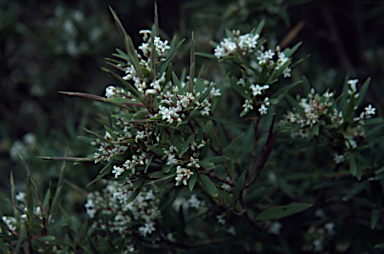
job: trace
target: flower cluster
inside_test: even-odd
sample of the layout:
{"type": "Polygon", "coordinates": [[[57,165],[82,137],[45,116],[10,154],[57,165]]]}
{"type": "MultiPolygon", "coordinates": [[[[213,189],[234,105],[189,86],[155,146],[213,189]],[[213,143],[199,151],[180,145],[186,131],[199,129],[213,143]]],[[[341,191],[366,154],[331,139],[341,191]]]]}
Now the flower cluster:
{"type": "Polygon", "coordinates": [[[87,197],[87,203],[83,206],[85,206],[88,216],[92,219],[98,214],[100,218],[94,224],[95,227],[99,227],[103,229],[107,229],[111,232],[117,231],[122,235],[126,235],[134,231],[139,233],[144,237],[156,231],[155,222],[161,215],[159,208],[159,199],[156,197],[151,189],[147,191],[143,188],[130,203],[129,200],[135,191],[135,183],[127,178],[123,183],[112,181],[106,181],[106,186],[101,193],[97,191],[89,193],[87,197]],[[102,216],[106,216],[110,219],[106,223],[103,221],[102,216]],[[132,221],[138,222],[133,225],[141,225],[133,227],[132,221]]]}
{"type": "MultiPolygon", "coordinates": [[[[294,111],[287,111],[287,113],[279,124],[290,124],[298,126],[298,128],[292,130],[291,135],[294,139],[297,135],[303,138],[309,138],[309,135],[313,133],[314,128],[320,128],[320,126],[328,126],[327,129],[337,129],[342,126],[346,125],[344,135],[344,144],[347,151],[342,154],[334,154],[334,160],[336,164],[341,163],[347,158],[350,150],[357,148],[358,144],[357,140],[365,136],[364,124],[364,120],[371,118],[375,113],[376,109],[370,103],[359,116],[351,119],[347,124],[343,111],[336,108],[336,101],[334,98],[334,92],[329,92],[328,90],[321,95],[315,92],[316,91],[312,88],[306,98],[300,98],[298,103],[299,109],[294,108],[294,111]]],[[[355,99],[359,97],[359,93],[357,93],[356,84],[359,80],[355,79],[347,82],[349,86],[348,94],[355,99]]],[[[357,110],[356,106],[353,110],[357,110]]],[[[351,98],[347,100],[349,102],[351,98]]]]}
{"type": "MultiPolygon", "coordinates": [[[[305,252],[323,253],[324,249],[325,246],[329,246],[332,241],[335,234],[334,227],[335,229],[335,223],[331,222],[329,222],[320,227],[313,226],[309,227],[306,233],[305,232],[305,237],[307,242],[306,244],[302,246],[302,250],[305,252]]],[[[348,249],[349,245],[350,244],[341,243],[337,243],[336,248],[337,252],[344,252],[348,249]]]]}
{"type": "MultiPolygon", "coordinates": [[[[241,106],[244,108],[244,112],[247,113],[252,110],[253,110],[253,105],[255,102],[261,107],[257,109],[261,115],[267,114],[267,111],[269,104],[270,106],[269,97],[263,96],[264,95],[266,90],[269,89],[269,85],[265,85],[261,86],[258,84],[252,84],[249,86],[250,90],[251,97],[250,99],[246,99],[244,104],[241,106]]],[[[246,87],[246,83],[242,77],[237,83],[239,85],[243,86],[244,88],[246,87]]]]}
{"type": "MultiPolygon", "coordinates": [[[[14,234],[14,235],[18,235],[17,231],[16,231],[18,226],[20,225],[20,220],[22,221],[26,221],[27,219],[27,215],[28,211],[26,203],[26,196],[27,196],[25,192],[18,192],[20,193],[16,194],[15,198],[20,209],[21,209],[25,212],[20,213],[18,219],[14,217],[6,216],[2,216],[2,220],[5,224],[9,235],[14,234]]],[[[35,206],[33,209],[33,214],[34,218],[38,220],[41,224],[42,226],[43,220],[43,215],[40,206],[35,206]]],[[[50,221],[51,217],[49,214],[48,218],[50,221]]],[[[0,233],[2,233],[1,228],[0,229],[0,233]]]]}
{"type": "Polygon", "coordinates": [[[232,36],[228,38],[224,38],[222,42],[221,41],[219,46],[218,44],[214,50],[214,54],[218,59],[233,55],[236,51],[242,55],[244,55],[252,51],[257,48],[258,42],[256,41],[260,38],[260,34],[249,33],[242,35],[240,35],[240,30],[233,30],[232,32],[232,36]]]}
{"type": "Polygon", "coordinates": [[[218,59],[223,58],[230,56],[234,56],[236,52],[241,56],[250,55],[252,59],[250,63],[251,67],[261,72],[263,66],[267,66],[269,70],[278,70],[283,68],[283,74],[285,78],[291,76],[291,68],[287,67],[290,63],[289,57],[287,57],[285,52],[281,50],[279,45],[276,46],[275,50],[270,49],[266,50],[263,44],[259,45],[257,40],[260,38],[259,34],[248,33],[240,36],[240,30],[234,30],[228,38],[224,38],[222,42],[214,48],[214,54],[218,59]]]}

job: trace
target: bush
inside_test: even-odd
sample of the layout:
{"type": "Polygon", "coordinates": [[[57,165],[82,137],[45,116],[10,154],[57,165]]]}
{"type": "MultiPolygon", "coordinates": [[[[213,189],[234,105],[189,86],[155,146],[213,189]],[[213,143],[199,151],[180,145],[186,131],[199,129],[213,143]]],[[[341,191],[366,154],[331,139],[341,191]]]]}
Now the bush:
{"type": "Polygon", "coordinates": [[[198,45],[192,32],[189,55],[183,53],[183,41],[175,37],[170,41],[162,39],[155,5],[155,22],[151,29],[140,30],[144,42],[136,49],[115,11],[111,11],[124,43],[124,50],[119,50],[106,60],[114,69],[101,68],[119,84],[106,87],[105,97],[79,92],[60,92],[65,94],[94,100],[99,113],[97,122],[105,127],[103,131],[83,129],[87,135],[77,137],[94,147],[94,151],[86,157],[42,157],[43,159],[64,161],[55,191],[50,183],[43,193],[25,162],[20,156],[27,173],[26,192],[16,193],[15,184],[11,173],[11,196],[14,212],[13,216],[2,216],[0,249],[4,252],[83,253],[127,253],[148,252],[169,253],[217,252],[228,253],[362,253],[366,251],[377,253],[383,248],[381,226],[383,191],[383,120],[378,109],[363,100],[369,89],[370,77],[363,82],[346,77],[339,92],[326,87],[319,94],[299,67],[307,60],[296,56],[300,50],[301,42],[289,47],[267,42],[262,34],[266,21],[262,20],[246,34],[238,30],[225,30],[225,37],[218,42],[211,41],[211,53],[194,52],[198,45]],[[93,162],[103,166],[92,183],[94,190],[87,192],[79,179],[68,180],[64,178],[67,162],[93,162]],[[87,197],[85,208],[88,219],[82,214],[69,216],[60,201],[65,183],[87,197]],[[209,71],[197,64],[197,58],[205,63],[209,71]],[[180,55],[190,60],[180,59],[180,55]]]}

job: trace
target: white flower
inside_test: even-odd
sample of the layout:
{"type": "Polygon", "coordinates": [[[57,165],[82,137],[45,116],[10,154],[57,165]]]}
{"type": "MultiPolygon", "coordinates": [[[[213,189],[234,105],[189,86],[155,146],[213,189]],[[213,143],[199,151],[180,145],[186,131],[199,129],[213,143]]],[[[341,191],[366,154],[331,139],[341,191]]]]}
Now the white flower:
{"type": "Polygon", "coordinates": [[[276,221],[274,222],[270,225],[270,226],[268,230],[268,232],[272,234],[279,235],[280,233],[280,229],[282,228],[282,224],[280,222],[276,221]]]}
{"type": "Polygon", "coordinates": [[[139,34],[143,34],[143,40],[146,41],[147,41],[147,40],[150,36],[151,35],[151,31],[149,30],[141,30],[140,29],[139,34]]]}
{"type": "Polygon", "coordinates": [[[200,205],[201,205],[201,201],[197,198],[195,194],[193,194],[188,201],[190,205],[190,207],[194,208],[199,209],[200,205]]]}
{"type": "Polygon", "coordinates": [[[356,92],[357,88],[356,90],[356,85],[359,80],[357,79],[352,79],[347,82],[350,86],[350,90],[351,89],[349,92],[350,94],[356,92]]]}
{"type": "Polygon", "coordinates": [[[115,179],[116,178],[122,174],[125,170],[124,168],[116,166],[115,164],[113,167],[112,173],[116,174],[115,175],[115,179]]]}
{"type": "Polygon", "coordinates": [[[144,226],[140,227],[139,227],[138,231],[139,230],[141,235],[145,237],[148,235],[146,234],[151,234],[152,232],[156,230],[154,226],[154,223],[150,221],[150,222],[145,223],[144,226]]]}
{"type": "Polygon", "coordinates": [[[210,93],[211,96],[216,97],[221,96],[221,94],[220,89],[218,89],[212,88],[211,92],[210,93]]]}
{"type": "Polygon", "coordinates": [[[328,234],[331,235],[335,234],[334,230],[335,224],[332,222],[328,222],[330,223],[326,223],[325,226],[324,226],[327,231],[328,234]]]}
{"type": "Polygon", "coordinates": [[[252,94],[253,96],[262,95],[262,91],[268,89],[269,87],[269,85],[266,85],[262,86],[262,87],[257,84],[256,85],[252,84],[250,87],[252,90],[252,94]]]}
{"type": "Polygon", "coordinates": [[[110,98],[116,94],[116,87],[112,86],[108,86],[106,89],[105,97],[106,96],[108,98],[110,98]]]}
{"type": "Polygon", "coordinates": [[[266,114],[267,114],[267,107],[263,104],[261,104],[261,107],[257,110],[259,111],[261,115],[266,114]]]}
{"type": "Polygon", "coordinates": [[[96,213],[97,213],[97,209],[95,208],[95,204],[93,203],[93,199],[88,199],[86,204],[83,206],[86,208],[86,212],[90,219],[93,219],[96,213]]]}
{"type": "Polygon", "coordinates": [[[291,72],[291,68],[287,67],[283,72],[284,78],[291,77],[291,73],[289,72],[291,72]]]}
{"type": "Polygon", "coordinates": [[[178,164],[178,161],[176,159],[174,154],[168,154],[167,161],[166,165],[173,166],[178,164]]]}
{"type": "Polygon", "coordinates": [[[199,160],[198,158],[195,158],[191,156],[190,159],[190,163],[187,164],[188,167],[191,167],[200,168],[200,165],[198,164],[199,160]]]}
{"type": "Polygon", "coordinates": [[[219,223],[224,225],[226,222],[226,220],[224,218],[226,214],[224,213],[220,215],[217,215],[216,218],[217,218],[219,223]]]}
{"type": "Polygon", "coordinates": [[[26,193],[24,192],[19,192],[15,197],[17,201],[19,201],[25,203],[26,201],[26,193]]]}
{"type": "Polygon", "coordinates": [[[341,155],[335,154],[333,159],[337,165],[338,164],[341,163],[345,161],[345,157],[342,153],[341,155]]]}
{"type": "Polygon", "coordinates": [[[370,104],[366,107],[365,108],[365,114],[370,115],[375,115],[375,112],[376,108],[373,108],[371,104],[370,104]]]}

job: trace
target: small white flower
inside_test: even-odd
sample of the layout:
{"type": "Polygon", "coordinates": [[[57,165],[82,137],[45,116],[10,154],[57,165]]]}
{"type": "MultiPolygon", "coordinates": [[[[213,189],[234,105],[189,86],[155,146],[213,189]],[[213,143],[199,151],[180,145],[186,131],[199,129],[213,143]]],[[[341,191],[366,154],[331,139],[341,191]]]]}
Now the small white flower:
{"type": "Polygon", "coordinates": [[[261,104],[261,107],[257,110],[259,111],[261,115],[266,114],[267,114],[267,107],[263,104],[261,104]]]}
{"type": "Polygon", "coordinates": [[[373,108],[371,104],[370,104],[366,107],[365,108],[365,114],[370,115],[375,115],[375,112],[376,108],[373,108]]]}
{"type": "Polygon", "coordinates": [[[190,205],[190,207],[194,208],[199,209],[200,205],[201,205],[201,201],[197,198],[195,194],[193,194],[188,201],[190,205]]]}
{"type": "Polygon", "coordinates": [[[139,230],[141,235],[145,237],[148,235],[146,234],[151,234],[152,232],[156,230],[154,226],[154,223],[150,221],[150,222],[145,223],[144,226],[140,227],[139,227],[138,231],[139,230]]]}
{"type": "Polygon", "coordinates": [[[116,166],[115,164],[113,167],[112,173],[116,174],[115,175],[115,178],[119,177],[125,170],[124,168],[116,166]]]}
{"type": "Polygon", "coordinates": [[[280,222],[276,221],[274,222],[270,225],[270,226],[268,230],[268,232],[272,234],[279,235],[280,233],[280,229],[282,228],[282,224],[280,222]]]}
{"type": "Polygon", "coordinates": [[[26,201],[26,193],[24,192],[19,192],[15,197],[17,201],[19,201],[25,203],[26,201]]]}
{"type": "Polygon", "coordinates": [[[106,89],[105,97],[106,96],[108,98],[110,98],[116,94],[116,87],[112,86],[108,86],[106,89]]]}
{"type": "Polygon", "coordinates": [[[333,159],[337,165],[338,164],[341,163],[345,161],[345,157],[342,153],[341,155],[335,154],[333,159]]]}
{"type": "Polygon", "coordinates": [[[357,79],[352,79],[347,82],[350,86],[351,92],[350,94],[356,92],[357,88],[356,90],[356,85],[359,80],[357,79]]]}

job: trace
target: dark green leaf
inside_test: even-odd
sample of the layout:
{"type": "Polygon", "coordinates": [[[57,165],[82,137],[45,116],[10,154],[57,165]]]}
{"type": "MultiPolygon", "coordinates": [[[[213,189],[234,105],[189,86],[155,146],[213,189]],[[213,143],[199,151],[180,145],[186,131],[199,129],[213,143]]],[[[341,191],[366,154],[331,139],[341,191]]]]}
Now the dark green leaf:
{"type": "Polygon", "coordinates": [[[245,181],[246,171],[243,171],[238,180],[234,188],[232,203],[232,207],[235,207],[240,194],[245,181]]]}
{"type": "Polygon", "coordinates": [[[204,168],[209,168],[214,167],[214,163],[204,160],[202,160],[197,163],[204,168]]]}
{"type": "Polygon", "coordinates": [[[356,100],[356,103],[355,103],[357,107],[359,107],[365,96],[369,86],[371,79],[372,78],[368,78],[364,83],[360,90],[359,91],[359,96],[356,100]]]}
{"type": "Polygon", "coordinates": [[[363,190],[365,189],[369,182],[367,180],[365,181],[364,181],[358,184],[346,195],[341,199],[344,201],[346,201],[358,194],[363,190]]]}
{"type": "Polygon", "coordinates": [[[381,214],[381,211],[378,209],[372,209],[371,218],[371,229],[374,229],[375,227],[376,226],[381,214]]]}
{"type": "Polygon", "coordinates": [[[188,181],[188,187],[190,191],[192,191],[194,187],[197,180],[196,172],[194,172],[194,173],[190,178],[188,181]]]}
{"type": "Polygon", "coordinates": [[[217,157],[206,158],[205,161],[210,162],[216,165],[219,164],[220,164],[226,161],[230,160],[231,159],[225,156],[215,156],[217,157]]]}
{"type": "Polygon", "coordinates": [[[55,237],[53,236],[44,236],[46,237],[42,237],[35,239],[41,242],[52,241],[56,240],[55,239],[55,237]]]}
{"type": "Polygon", "coordinates": [[[21,246],[21,245],[25,239],[27,235],[27,226],[25,224],[21,224],[22,229],[21,232],[20,236],[18,238],[17,244],[15,250],[14,248],[14,253],[19,253],[21,246]]]}
{"type": "Polygon", "coordinates": [[[206,192],[213,197],[217,197],[218,195],[217,189],[216,188],[214,184],[210,179],[208,176],[201,174],[200,173],[199,177],[201,185],[206,192]]]}
{"type": "Polygon", "coordinates": [[[273,220],[278,219],[292,215],[303,211],[313,206],[311,205],[313,204],[294,204],[292,205],[288,205],[275,207],[262,212],[254,219],[257,220],[273,220]]]}

